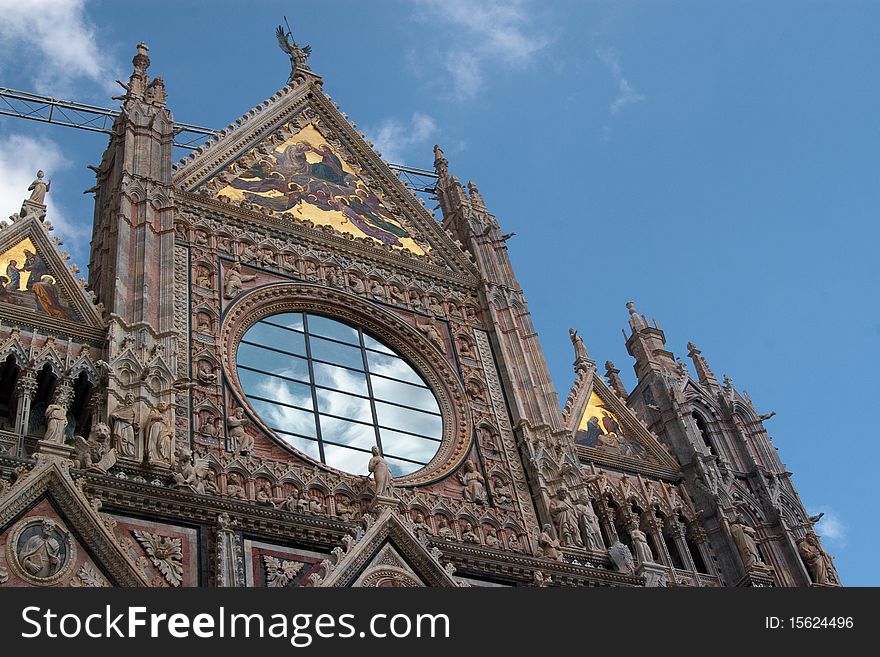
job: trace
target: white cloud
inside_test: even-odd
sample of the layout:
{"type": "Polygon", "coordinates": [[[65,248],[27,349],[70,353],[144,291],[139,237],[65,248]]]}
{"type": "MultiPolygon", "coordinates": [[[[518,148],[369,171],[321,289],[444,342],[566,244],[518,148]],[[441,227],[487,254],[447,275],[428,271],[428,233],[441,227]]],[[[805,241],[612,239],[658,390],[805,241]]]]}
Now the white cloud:
{"type": "Polygon", "coordinates": [[[625,106],[641,102],[645,100],[645,96],[637,92],[627,78],[624,76],[622,66],[619,60],[617,53],[610,49],[606,48],[600,48],[596,53],[599,58],[611,73],[618,90],[618,96],[609,104],[609,110],[610,114],[615,115],[625,106]]]}
{"type": "MultiPolygon", "coordinates": [[[[58,144],[46,138],[36,138],[15,134],[8,134],[0,137],[0,214],[0,219],[4,220],[21,209],[22,201],[29,196],[28,187],[35,178],[36,172],[41,169],[45,172],[46,178],[51,180],[53,175],[69,168],[71,164],[64,156],[58,144]]],[[[46,196],[47,218],[55,228],[55,233],[69,241],[87,237],[87,229],[68,220],[62,208],[55,202],[54,186],[46,196]]]]}
{"type": "Polygon", "coordinates": [[[820,507],[810,510],[811,516],[823,511],[824,515],[814,527],[817,534],[822,537],[823,541],[838,548],[845,548],[847,540],[847,531],[844,523],[834,511],[827,507],[820,507]]]}
{"type": "MultiPolygon", "coordinates": [[[[29,67],[36,90],[41,93],[68,96],[73,80],[84,79],[98,83],[105,91],[113,88],[114,75],[108,61],[98,48],[95,29],[85,17],[85,0],[0,0],[0,50],[8,54],[2,59],[8,59],[10,52],[18,55],[16,66],[26,61],[33,62],[29,67]]],[[[13,62],[0,60],[0,68],[9,67],[13,62]]]]}
{"type": "Polygon", "coordinates": [[[460,100],[467,100],[476,96],[483,85],[484,76],[483,69],[491,61],[518,68],[531,62],[535,54],[546,46],[548,42],[546,38],[534,32],[533,13],[529,0],[485,0],[478,2],[471,0],[418,0],[416,18],[446,28],[442,33],[445,49],[441,56],[444,67],[451,77],[453,94],[460,100]]]}
{"type": "Polygon", "coordinates": [[[387,162],[402,163],[406,160],[406,153],[411,147],[426,143],[433,139],[439,131],[433,118],[424,113],[415,112],[408,123],[393,119],[386,119],[375,129],[365,130],[368,137],[387,162]]]}

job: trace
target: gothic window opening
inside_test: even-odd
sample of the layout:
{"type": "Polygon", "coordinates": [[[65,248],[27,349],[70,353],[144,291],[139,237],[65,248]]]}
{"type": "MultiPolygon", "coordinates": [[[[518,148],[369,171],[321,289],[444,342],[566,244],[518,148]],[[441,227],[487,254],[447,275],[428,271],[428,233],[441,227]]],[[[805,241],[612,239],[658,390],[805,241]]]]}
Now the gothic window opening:
{"type": "Polygon", "coordinates": [[[422,469],[440,449],[443,433],[443,421],[437,400],[421,375],[402,357],[379,340],[357,327],[322,315],[296,312],[271,315],[248,328],[237,348],[237,374],[243,390],[252,408],[264,423],[284,442],[315,460],[351,474],[365,474],[372,447],[378,446],[396,477],[422,469]]]}
{"type": "Polygon", "coordinates": [[[720,456],[720,455],[712,440],[706,423],[702,416],[696,413],[693,414],[693,415],[699,432],[704,444],[712,455],[720,456]]]}
{"type": "Polygon", "coordinates": [[[40,435],[45,431],[46,425],[45,411],[48,405],[52,403],[52,397],[58,379],[47,362],[39,372],[37,379],[36,393],[31,404],[28,422],[28,429],[27,433],[30,435],[40,435]]]}
{"type": "Polygon", "coordinates": [[[9,355],[5,361],[0,366],[0,431],[11,431],[14,429],[16,408],[17,408],[15,396],[15,386],[20,369],[16,363],[14,355],[9,355]]]}
{"type": "Polygon", "coordinates": [[[85,373],[81,373],[74,382],[74,390],[73,399],[70,405],[68,413],[67,437],[70,438],[74,435],[88,436],[91,428],[91,416],[89,404],[93,388],[85,373]]]}

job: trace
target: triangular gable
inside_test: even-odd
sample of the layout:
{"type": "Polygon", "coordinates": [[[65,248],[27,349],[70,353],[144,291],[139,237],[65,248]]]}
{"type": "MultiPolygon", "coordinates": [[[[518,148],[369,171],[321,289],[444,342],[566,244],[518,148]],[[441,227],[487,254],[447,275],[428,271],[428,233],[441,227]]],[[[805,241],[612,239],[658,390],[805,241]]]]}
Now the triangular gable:
{"type": "Polygon", "coordinates": [[[103,334],[104,324],[98,311],[70,270],[49,234],[45,225],[34,217],[28,216],[16,221],[0,233],[0,317],[27,325],[44,327],[48,330],[77,335],[99,331],[103,334]]]}
{"type": "Polygon", "coordinates": [[[329,573],[315,584],[322,587],[360,587],[409,586],[458,587],[458,583],[446,569],[440,565],[437,552],[429,551],[390,508],[384,508],[377,519],[359,539],[349,541],[344,552],[341,547],[333,550],[338,559],[334,566],[328,565],[329,573]]]}
{"type": "Polygon", "coordinates": [[[391,252],[400,252],[463,274],[474,272],[467,256],[321,90],[319,84],[310,82],[289,86],[219,134],[219,139],[199,149],[175,172],[174,182],[186,191],[197,193],[199,202],[208,199],[268,216],[283,224],[287,221],[352,238],[391,252]]]}
{"type": "MultiPolygon", "coordinates": [[[[78,541],[109,575],[110,583],[120,586],[149,586],[150,584],[132,562],[106,522],[72,480],[67,465],[54,458],[49,458],[39,462],[31,471],[21,477],[0,496],[0,535],[20,525],[22,518],[27,518],[28,511],[47,499],[56,511],[64,525],[75,533],[78,541]]],[[[91,574],[95,581],[101,581],[97,574],[88,572],[78,574],[83,581],[91,574]]]]}
{"type": "Polygon", "coordinates": [[[655,437],[600,377],[593,375],[577,382],[569,401],[569,411],[566,417],[568,426],[573,433],[574,441],[579,453],[589,460],[630,471],[671,474],[680,468],[677,463],[655,437]]]}

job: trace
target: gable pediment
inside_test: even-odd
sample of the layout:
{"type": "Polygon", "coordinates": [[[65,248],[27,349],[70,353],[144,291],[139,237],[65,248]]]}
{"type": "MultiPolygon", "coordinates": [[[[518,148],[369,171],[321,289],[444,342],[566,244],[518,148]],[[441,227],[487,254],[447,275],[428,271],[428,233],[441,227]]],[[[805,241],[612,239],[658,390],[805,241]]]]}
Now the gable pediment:
{"type": "Polygon", "coordinates": [[[43,328],[49,332],[60,332],[75,335],[104,333],[105,325],[98,310],[70,269],[44,224],[34,217],[27,216],[0,230],[0,317],[21,324],[43,328]]]}
{"type": "Polygon", "coordinates": [[[577,452],[581,459],[628,471],[673,476],[679,469],[679,465],[670,454],[618,396],[594,372],[579,378],[570,395],[566,420],[568,428],[572,433],[577,452]]]}
{"type": "Polygon", "coordinates": [[[147,586],[151,585],[132,562],[114,534],[107,521],[89,501],[71,478],[68,464],[52,458],[41,461],[0,495],[0,536],[4,536],[6,566],[19,574],[23,582],[36,585],[88,585],[147,586]],[[51,523],[49,532],[41,533],[42,525],[47,519],[51,523]],[[89,556],[88,561],[77,560],[78,549],[89,556]]]}
{"type": "Polygon", "coordinates": [[[358,131],[312,81],[290,85],[218,135],[218,141],[210,143],[182,162],[173,178],[181,189],[231,211],[241,210],[246,218],[255,215],[272,219],[273,225],[313,228],[316,232],[340,235],[383,251],[405,256],[461,274],[474,274],[474,267],[469,258],[390,169],[358,131]]]}

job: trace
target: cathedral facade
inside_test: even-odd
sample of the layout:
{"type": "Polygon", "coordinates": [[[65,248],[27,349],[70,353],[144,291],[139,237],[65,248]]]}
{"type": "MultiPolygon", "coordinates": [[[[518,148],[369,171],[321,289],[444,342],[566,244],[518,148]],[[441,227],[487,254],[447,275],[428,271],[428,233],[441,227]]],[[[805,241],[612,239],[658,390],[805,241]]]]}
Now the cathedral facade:
{"type": "Polygon", "coordinates": [[[836,586],[841,582],[786,471],[751,400],[727,378],[720,383],[696,345],[688,345],[692,369],[666,349],[664,332],[629,304],[628,346],[639,383],[628,392],[610,361],[601,374],[577,331],[571,330],[574,382],[562,405],[553,384],[505,243],[507,237],[473,183],[459,184],[439,146],[434,148],[441,221],[426,210],[322,90],[322,79],[308,68],[308,51],[279,28],[279,41],[292,62],[289,83],[179,163],[172,162],[174,122],[162,79],[150,77],[147,46],[139,44],[122,106],[96,176],[94,222],[87,282],[59,249],[44,202],[51,186],[40,171],[19,211],[0,230],[0,586],[382,586],[836,586]]]}

